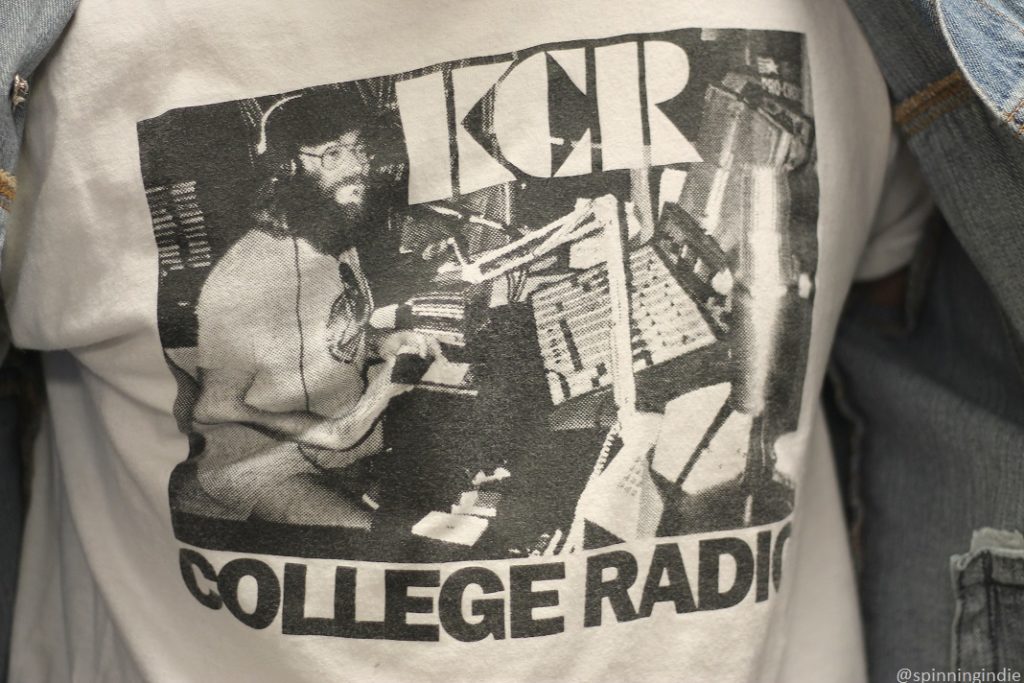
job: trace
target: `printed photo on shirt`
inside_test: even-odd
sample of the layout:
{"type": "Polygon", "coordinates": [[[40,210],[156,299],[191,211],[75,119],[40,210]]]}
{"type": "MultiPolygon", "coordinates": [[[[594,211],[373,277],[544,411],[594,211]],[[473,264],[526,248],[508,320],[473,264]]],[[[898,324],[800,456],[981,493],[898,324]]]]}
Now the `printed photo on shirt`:
{"type": "Polygon", "coordinates": [[[434,562],[560,555],[636,540],[760,526],[788,518],[795,502],[793,466],[778,447],[797,427],[808,349],[817,262],[818,185],[806,40],[800,34],[767,31],[689,29],[540,46],[507,54],[449,62],[409,72],[171,111],[138,124],[141,164],[159,257],[158,317],[163,351],[178,388],[174,410],[184,445],[167,490],[176,538],[199,548],[289,556],[401,562],[434,562]]]}

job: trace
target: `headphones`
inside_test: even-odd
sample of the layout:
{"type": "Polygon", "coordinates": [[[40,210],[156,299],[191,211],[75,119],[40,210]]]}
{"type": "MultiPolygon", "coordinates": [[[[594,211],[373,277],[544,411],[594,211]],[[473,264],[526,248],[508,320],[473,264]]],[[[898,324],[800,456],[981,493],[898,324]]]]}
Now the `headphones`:
{"type": "Polygon", "coordinates": [[[292,178],[298,173],[297,160],[291,155],[283,159],[280,150],[268,149],[267,125],[271,115],[287,102],[300,98],[303,94],[297,94],[284,97],[275,102],[263,113],[260,123],[260,135],[256,147],[256,152],[258,156],[265,160],[267,166],[275,177],[282,178],[292,178]]]}

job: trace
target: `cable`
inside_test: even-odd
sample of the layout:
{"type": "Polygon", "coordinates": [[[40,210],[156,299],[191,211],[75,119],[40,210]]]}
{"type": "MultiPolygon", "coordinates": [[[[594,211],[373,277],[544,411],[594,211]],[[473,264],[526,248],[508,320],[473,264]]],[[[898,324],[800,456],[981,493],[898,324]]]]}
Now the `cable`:
{"type": "Polygon", "coordinates": [[[297,237],[292,236],[294,251],[294,263],[296,275],[296,292],[295,311],[297,326],[299,337],[299,373],[305,401],[305,406],[306,412],[311,412],[311,401],[305,376],[304,365],[304,333],[301,315],[301,295],[302,289],[299,247],[297,237]]]}
{"type": "MultiPolygon", "coordinates": [[[[304,332],[301,315],[301,304],[302,282],[298,238],[293,234],[292,238],[294,249],[294,262],[296,277],[296,292],[295,311],[299,340],[299,375],[304,397],[306,413],[312,413],[310,396],[305,375],[304,362],[304,332]]],[[[303,444],[296,442],[300,454],[306,462],[322,473],[327,473],[329,469],[324,467],[314,458],[306,452],[303,444]]]]}

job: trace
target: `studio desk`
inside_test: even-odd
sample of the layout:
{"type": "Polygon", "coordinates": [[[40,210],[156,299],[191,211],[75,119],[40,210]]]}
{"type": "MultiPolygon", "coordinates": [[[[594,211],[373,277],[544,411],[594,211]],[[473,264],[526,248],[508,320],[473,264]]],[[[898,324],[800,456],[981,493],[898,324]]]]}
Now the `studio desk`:
{"type": "MultiPolygon", "coordinates": [[[[461,359],[470,364],[476,395],[415,390],[394,400],[385,420],[386,451],[372,466],[380,490],[371,546],[384,559],[428,562],[519,557],[553,551],[552,539],[567,533],[579,498],[616,416],[608,346],[608,278],[601,267],[575,274],[534,291],[526,302],[489,309],[485,323],[467,338],[461,359]],[[427,514],[452,510],[464,494],[477,489],[499,494],[485,531],[469,546],[411,533],[427,514]],[[501,471],[511,476],[476,487],[472,481],[501,471]]],[[[651,244],[631,252],[631,319],[638,406],[642,411],[663,412],[666,402],[692,390],[730,380],[733,366],[729,342],[717,337],[712,324],[670,273],[672,261],[651,244]]],[[[586,547],[604,546],[617,540],[588,525],[586,547]]]]}

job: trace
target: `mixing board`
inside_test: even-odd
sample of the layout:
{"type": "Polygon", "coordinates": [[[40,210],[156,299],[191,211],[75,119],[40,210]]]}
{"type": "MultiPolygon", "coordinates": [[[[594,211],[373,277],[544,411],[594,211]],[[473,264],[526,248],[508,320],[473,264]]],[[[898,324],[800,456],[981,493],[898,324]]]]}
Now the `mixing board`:
{"type": "MultiPolygon", "coordinates": [[[[540,347],[553,405],[558,406],[611,386],[612,381],[611,362],[611,308],[606,264],[600,264],[533,292],[532,302],[540,347]]],[[[668,266],[653,246],[645,245],[631,253],[629,258],[633,361],[641,389],[645,375],[676,360],[715,346],[717,339],[695,303],[673,276],[668,266]]]]}

